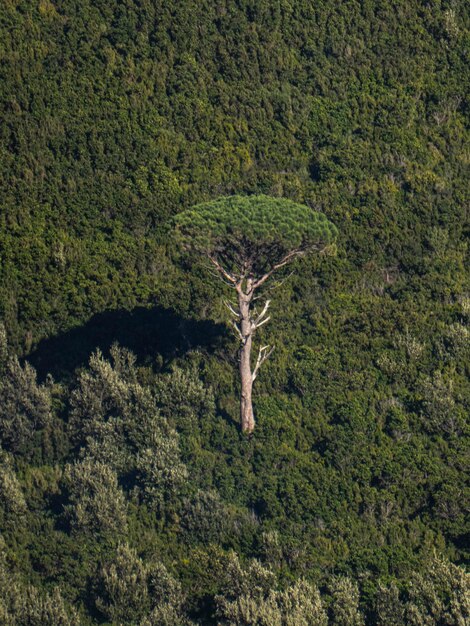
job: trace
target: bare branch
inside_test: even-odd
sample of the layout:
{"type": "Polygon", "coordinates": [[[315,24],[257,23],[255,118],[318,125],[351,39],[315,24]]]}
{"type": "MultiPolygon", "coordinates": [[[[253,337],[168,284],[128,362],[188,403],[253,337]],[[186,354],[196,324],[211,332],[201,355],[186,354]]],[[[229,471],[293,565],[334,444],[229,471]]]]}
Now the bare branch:
{"type": "Polygon", "coordinates": [[[240,317],[240,313],[236,311],[233,307],[230,302],[226,301],[224,301],[224,305],[226,306],[233,316],[237,318],[238,320],[240,317]]]}
{"type": "Polygon", "coordinates": [[[314,245],[307,248],[299,248],[292,250],[288,253],[277,263],[273,265],[272,269],[263,276],[257,280],[252,284],[252,292],[266,282],[277,270],[310,251],[315,249],[319,249],[319,245],[314,245]]]}
{"type": "Polygon", "coordinates": [[[239,327],[234,320],[233,322],[232,320],[232,324],[236,331],[239,337],[243,344],[245,344],[245,339],[239,327]]]}
{"type": "Polygon", "coordinates": [[[253,290],[259,287],[274,274],[275,271],[286,265],[293,260],[301,255],[305,254],[305,250],[296,249],[290,252],[279,262],[274,265],[271,270],[255,282],[254,282],[252,286],[253,290]]]}
{"type": "Polygon", "coordinates": [[[208,255],[209,260],[210,260],[219,273],[227,280],[231,283],[231,286],[236,285],[237,281],[236,277],[234,276],[222,266],[214,256],[210,255],[208,255]]]}
{"type": "Polygon", "coordinates": [[[269,298],[267,301],[266,299],[265,305],[262,311],[254,322],[255,327],[258,327],[260,324],[262,319],[263,319],[267,312],[269,308],[271,300],[270,302],[269,298]]]}
{"type": "Polygon", "coordinates": [[[270,356],[274,350],[274,346],[271,347],[267,345],[260,347],[255,367],[253,371],[252,378],[253,383],[258,374],[259,370],[262,365],[270,356]]]}
{"type": "Polygon", "coordinates": [[[213,266],[212,266],[208,264],[205,266],[208,272],[226,285],[232,288],[234,287],[233,283],[225,279],[223,275],[219,272],[213,269],[213,266]]]}
{"type": "Polygon", "coordinates": [[[264,319],[260,322],[257,322],[253,323],[253,329],[257,329],[270,320],[271,318],[269,315],[268,317],[264,319]]]}

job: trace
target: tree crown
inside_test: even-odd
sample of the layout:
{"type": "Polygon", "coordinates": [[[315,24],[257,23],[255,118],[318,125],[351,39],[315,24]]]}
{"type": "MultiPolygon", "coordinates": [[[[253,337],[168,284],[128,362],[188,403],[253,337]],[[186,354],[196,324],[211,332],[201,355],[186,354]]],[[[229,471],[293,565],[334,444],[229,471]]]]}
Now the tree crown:
{"type": "Polygon", "coordinates": [[[292,258],[313,249],[320,249],[331,243],[337,235],[337,229],[323,214],[311,208],[288,199],[257,195],[247,196],[233,195],[197,205],[177,215],[173,220],[182,245],[214,258],[230,272],[258,275],[265,273],[289,254],[293,253],[292,258]]]}

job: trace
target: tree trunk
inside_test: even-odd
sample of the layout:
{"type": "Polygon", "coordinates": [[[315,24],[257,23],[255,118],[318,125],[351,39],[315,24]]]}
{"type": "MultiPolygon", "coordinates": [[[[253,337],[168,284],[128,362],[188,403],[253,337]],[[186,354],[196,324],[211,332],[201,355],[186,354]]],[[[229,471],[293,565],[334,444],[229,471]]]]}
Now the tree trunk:
{"type": "Polygon", "coordinates": [[[249,434],[254,430],[255,425],[252,401],[253,376],[251,368],[251,357],[253,326],[250,317],[250,305],[252,296],[239,291],[239,302],[240,327],[242,338],[242,343],[240,351],[241,400],[240,406],[241,422],[242,431],[249,434]]]}

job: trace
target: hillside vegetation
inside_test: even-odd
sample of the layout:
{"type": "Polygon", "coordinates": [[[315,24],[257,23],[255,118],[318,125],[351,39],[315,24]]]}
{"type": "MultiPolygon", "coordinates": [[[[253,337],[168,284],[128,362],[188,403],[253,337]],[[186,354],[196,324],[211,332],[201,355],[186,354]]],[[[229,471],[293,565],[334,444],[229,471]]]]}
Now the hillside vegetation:
{"type": "Polygon", "coordinates": [[[470,499],[467,477],[470,399],[469,110],[469,9],[463,1],[308,0],[4,0],[0,8],[0,319],[0,504],[0,624],[38,626],[110,624],[147,626],[188,624],[320,626],[463,626],[469,619],[468,543],[470,499]],[[172,216],[192,206],[224,195],[253,193],[286,198],[319,209],[338,229],[336,253],[299,260],[293,275],[270,294],[272,320],[259,335],[276,349],[256,380],[254,399],[257,429],[250,439],[238,427],[237,343],[222,301],[230,294],[200,262],[176,249],[171,232],[172,216]]]}

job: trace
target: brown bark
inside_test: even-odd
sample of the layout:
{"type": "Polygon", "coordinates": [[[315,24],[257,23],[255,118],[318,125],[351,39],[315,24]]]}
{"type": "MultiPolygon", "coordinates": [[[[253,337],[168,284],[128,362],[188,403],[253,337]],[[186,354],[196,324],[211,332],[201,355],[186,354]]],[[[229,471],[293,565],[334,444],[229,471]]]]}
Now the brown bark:
{"type": "Polygon", "coordinates": [[[236,290],[238,299],[238,308],[228,302],[224,303],[237,321],[232,321],[241,342],[239,354],[239,367],[241,382],[240,415],[242,431],[248,434],[252,433],[255,427],[255,422],[252,401],[252,392],[253,384],[263,363],[269,358],[274,348],[267,345],[260,347],[257,359],[253,370],[251,363],[251,354],[253,342],[253,333],[271,318],[267,315],[270,302],[268,299],[261,312],[253,317],[251,308],[255,291],[265,283],[271,277],[274,272],[306,252],[302,249],[296,249],[288,253],[265,274],[261,276],[254,276],[250,274],[252,263],[249,259],[245,261],[237,274],[227,271],[215,255],[208,256],[211,263],[225,283],[236,290]]]}
{"type": "Polygon", "coordinates": [[[250,311],[250,306],[252,298],[252,293],[244,293],[240,287],[238,294],[238,298],[240,321],[241,342],[240,355],[241,398],[240,407],[240,412],[242,431],[248,434],[253,432],[255,424],[252,402],[252,390],[254,377],[251,368],[251,360],[252,338],[254,327],[251,320],[250,311]]]}

